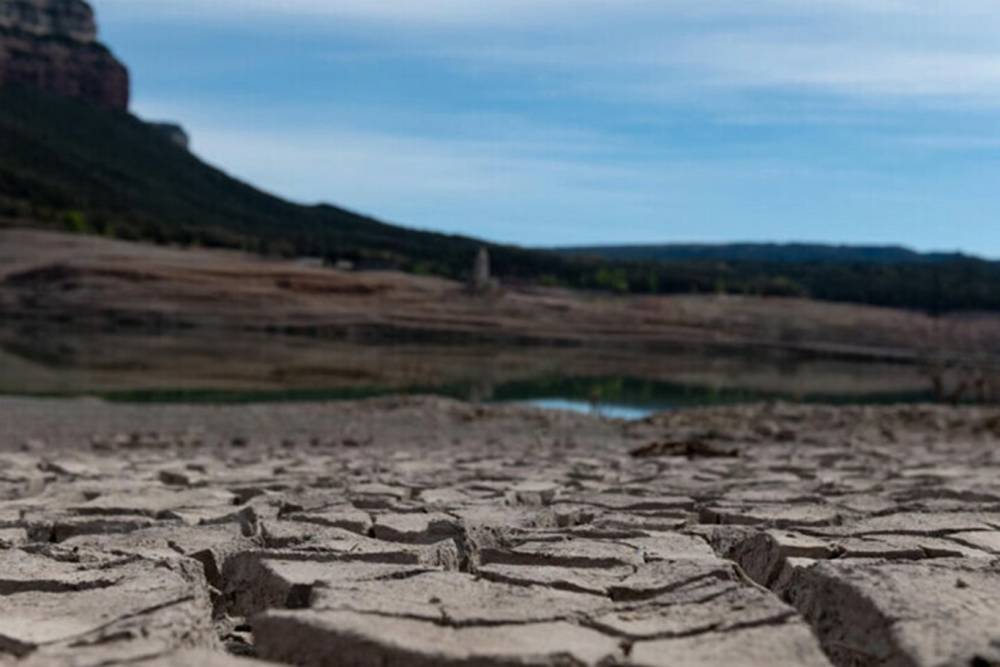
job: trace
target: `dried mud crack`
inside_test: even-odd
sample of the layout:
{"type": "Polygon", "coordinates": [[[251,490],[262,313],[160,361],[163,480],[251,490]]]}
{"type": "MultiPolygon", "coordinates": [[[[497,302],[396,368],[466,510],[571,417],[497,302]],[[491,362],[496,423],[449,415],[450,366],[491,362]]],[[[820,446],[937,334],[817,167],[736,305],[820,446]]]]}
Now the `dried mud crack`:
{"type": "MultiPolygon", "coordinates": [[[[0,451],[0,666],[33,666],[294,664],[311,666],[516,665],[909,665],[1000,665],[1000,436],[995,412],[936,408],[811,408],[776,405],[674,413],[631,424],[507,408],[484,408],[427,398],[326,406],[314,435],[276,439],[271,435],[320,409],[312,406],[253,408],[257,431],[249,433],[238,409],[146,408],[51,402],[50,434],[4,431],[0,451]],[[136,420],[176,424],[173,431],[135,433],[136,420]],[[364,447],[348,446],[330,427],[363,435],[364,447]]],[[[2,419],[32,402],[0,400],[2,419]]]]}

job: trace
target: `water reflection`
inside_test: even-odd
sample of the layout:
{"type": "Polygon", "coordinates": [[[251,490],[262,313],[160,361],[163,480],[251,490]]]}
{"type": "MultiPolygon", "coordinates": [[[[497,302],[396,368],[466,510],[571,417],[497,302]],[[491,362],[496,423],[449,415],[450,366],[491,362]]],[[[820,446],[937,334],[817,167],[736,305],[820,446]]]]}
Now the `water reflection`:
{"type": "Polygon", "coordinates": [[[0,327],[0,393],[24,395],[93,395],[123,401],[244,402],[335,400],[401,393],[427,393],[480,402],[529,402],[543,407],[584,411],[631,419],[672,407],[729,403],[776,398],[810,401],[888,402],[928,398],[930,381],[914,367],[898,364],[803,357],[756,350],[714,350],[693,348],[449,345],[406,343],[379,346],[314,338],[175,330],[156,334],[129,332],[0,327]]]}

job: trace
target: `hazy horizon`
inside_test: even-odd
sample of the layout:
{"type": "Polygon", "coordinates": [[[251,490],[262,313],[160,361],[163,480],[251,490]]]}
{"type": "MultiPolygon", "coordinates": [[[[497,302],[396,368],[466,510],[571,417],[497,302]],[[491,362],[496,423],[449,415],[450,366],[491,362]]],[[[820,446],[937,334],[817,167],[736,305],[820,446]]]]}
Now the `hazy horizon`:
{"type": "Polygon", "coordinates": [[[104,41],[131,67],[136,114],[182,123],[190,132],[198,155],[266,190],[303,202],[329,202],[394,223],[534,246],[667,243],[782,242],[888,245],[1000,257],[997,180],[1000,49],[993,40],[1000,18],[981,0],[960,0],[939,11],[930,0],[904,3],[827,0],[809,4],[772,0],[734,8],[731,2],[626,0],[613,10],[590,0],[517,0],[498,7],[443,0],[396,4],[350,0],[218,1],[207,7],[193,0],[149,0],[140,8],[126,0],[94,0],[104,41]]]}

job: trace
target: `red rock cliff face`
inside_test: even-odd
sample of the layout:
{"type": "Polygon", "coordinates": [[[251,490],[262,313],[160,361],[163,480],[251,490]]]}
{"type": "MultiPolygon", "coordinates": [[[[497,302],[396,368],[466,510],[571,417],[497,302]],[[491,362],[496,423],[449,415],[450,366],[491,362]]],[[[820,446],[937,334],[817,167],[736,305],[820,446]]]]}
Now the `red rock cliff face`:
{"type": "Polygon", "coordinates": [[[35,87],[57,95],[82,99],[107,108],[126,110],[129,102],[129,77],[127,69],[97,39],[97,29],[92,8],[83,0],[0,0],[0,86],[15,84],[35,87]]]}

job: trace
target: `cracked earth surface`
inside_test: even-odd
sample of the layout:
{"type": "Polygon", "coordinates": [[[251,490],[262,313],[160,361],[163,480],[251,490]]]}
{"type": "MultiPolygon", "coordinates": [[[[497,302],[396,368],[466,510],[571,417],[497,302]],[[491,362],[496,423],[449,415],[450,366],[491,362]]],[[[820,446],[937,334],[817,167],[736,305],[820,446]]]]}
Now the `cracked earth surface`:
{"type": "Polygon", "coordinates": [[[238,666],[264,662],[313,666],[530,665],[873,665],[1000,665],[1000,411],[929,407],[839,408],[769,405],[676,412],[632,424],[515,408],[479,407],[436,399],[398,399],[338,405],[237,408],[128,407],[86,402],[0,400],[0,666],[238,666]]]}

